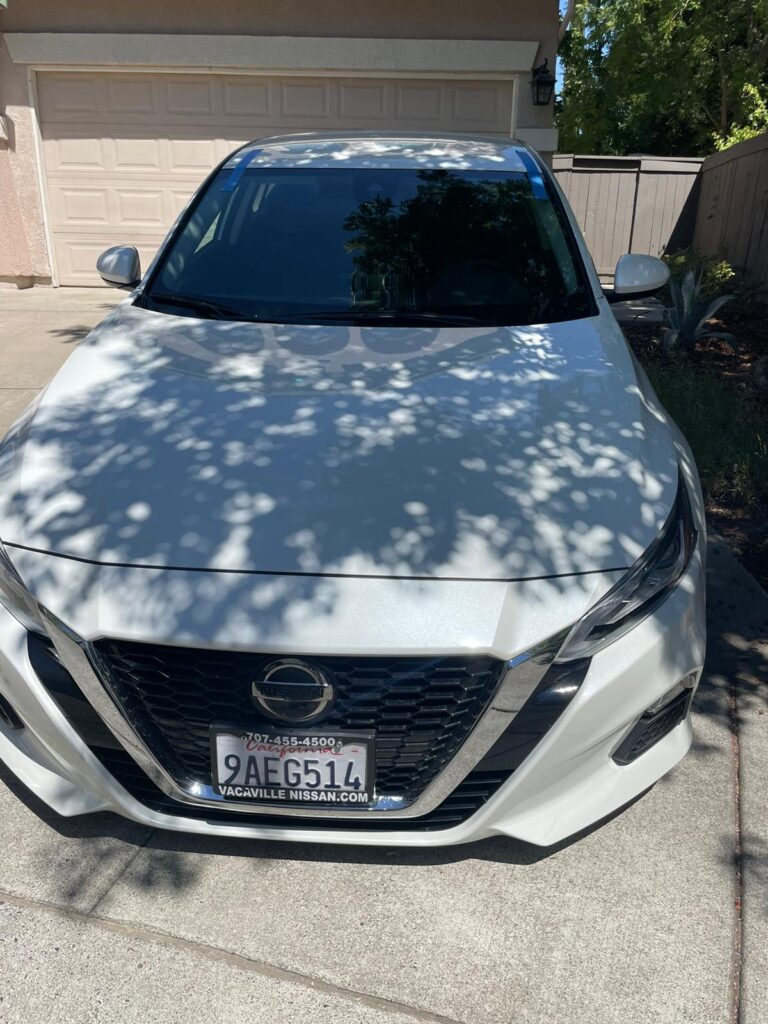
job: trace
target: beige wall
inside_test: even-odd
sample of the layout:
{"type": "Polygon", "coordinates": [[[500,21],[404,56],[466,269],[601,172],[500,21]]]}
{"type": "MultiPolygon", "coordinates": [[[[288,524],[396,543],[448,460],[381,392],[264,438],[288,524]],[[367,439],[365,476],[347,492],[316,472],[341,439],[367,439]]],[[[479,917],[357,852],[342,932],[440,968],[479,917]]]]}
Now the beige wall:
{"type": "Polygon", "coordinates": [[[67,3],[57,0],[37,0],[33,3],[12,2],[0,18],[2,31],[169,33],[246,33],[270,35],[406,37],[420,38],[533,39],[545,42],[551,59],[557,44],[557,0],[357,0],[210,0],[139,0],[123,4],[101,0],[79,0],[67,3]]]}
{"type": "MultiPolygon", "coordinates": [[[[291,36],[505,40],[531,40],[541,43],[538,60],[548,56],[552,67],[556,50],[558,21],[557,0],[386,0],[170,0],[139,0],[124,4],[92,0],[64,3],[60,0],[35,0],[34,4],[14,1],[0,15],[1,32],[167,34],[291,36]]],[[[12,62],[0,35],[0,109],[9,125],[9,143],[0,143],[0,281],[48,281],[50,273],[40,191],[33,119],[29,101],[28,67],[12,62]]],[[[550,128],[553,108],[533,108],[526,82],[521,84],[516,124],[522,128],[550,128]]],[[[94,64],[113,65],[108,45],[102,53],[94,53],[94,64]]]]}
{"type": "Polygon", "coordinates": [[[50,271],[39,188],[32,113],[30,107],[26,67],[15,65],[11,62],[4,44],[0,38],[0,112],[4,115],[8,133],[8,142],[0,144],[0,282],[9,281],[24,283],[24,279],[50,280],[50,271]]]}

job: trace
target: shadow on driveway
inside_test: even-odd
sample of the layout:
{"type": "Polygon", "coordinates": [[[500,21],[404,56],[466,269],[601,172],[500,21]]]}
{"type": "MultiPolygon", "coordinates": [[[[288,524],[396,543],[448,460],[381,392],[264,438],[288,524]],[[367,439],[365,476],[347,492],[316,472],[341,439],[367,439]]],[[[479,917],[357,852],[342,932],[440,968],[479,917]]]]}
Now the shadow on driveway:
{"type": "MultiPolygon", "coordinates": [[[[149,837],[126,838],[125,820],[111,813],[98,813],[68,818],[58,815],[28,790],[0,763],[0,782],[36,816],[61,836],[72,839],[114,838],[146,850],[146,868],[139,879],[140,887],[149,889],[171,882],[174,889],[182,889],[193,882],[196,874],[187,857],[191,854],[219,857],[321,863],[336,865],[370,864],[391,865],[441,865],[470,860],[484,860],[499,864],[532,865],[552,857],[583,839],[616,818],[646,795],[647,791],[592,826],[552,846],[540,847],[507,837],[500,836],[461,845],[437,848],[355,846],[262,840],[222,838],[154,829],[149,837]]],[[[137,831],[143,831],[143,826],[136,825],[137,831]]],[[[68,896],[77,895],[68,890],[68,896]]]]}

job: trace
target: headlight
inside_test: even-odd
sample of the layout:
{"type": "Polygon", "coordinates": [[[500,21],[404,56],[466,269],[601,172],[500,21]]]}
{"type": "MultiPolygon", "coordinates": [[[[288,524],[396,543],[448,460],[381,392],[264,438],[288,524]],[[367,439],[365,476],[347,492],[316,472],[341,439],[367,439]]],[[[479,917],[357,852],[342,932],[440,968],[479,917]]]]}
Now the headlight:
{"type": "Polygon", "coordinates": [[[687,569],[695,547],[697,536],[686,485],[679,474],[678,489],[673,507],[659,535],[623,578],[577,622],[558,654],[557,661],[568,661],[593,655],[625,633],[654,611],[679,581],[687,569]]]}
{"type": "Polygon", "coordinates": [[[27,629],[34,632],[45,632],[37,606],[14,567],[0,542],[0,603],[27,629]]]}

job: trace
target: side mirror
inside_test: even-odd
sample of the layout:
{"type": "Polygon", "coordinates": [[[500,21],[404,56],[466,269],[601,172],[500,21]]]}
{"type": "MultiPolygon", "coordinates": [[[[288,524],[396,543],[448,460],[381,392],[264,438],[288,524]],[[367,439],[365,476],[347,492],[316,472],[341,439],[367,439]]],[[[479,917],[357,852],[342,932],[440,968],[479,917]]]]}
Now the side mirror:
{"type": "Polygon", "coordinates": [[[625,254],[618,260],[615,271],[613,292],[608,295],[609,302],[619,302],[629,299],[649,296],[660,290],[669,280],[669,268],[663,261],[654,256],[638,254],[625,254]]]}
{"type": "Polygon", "coordinates": [[[96,266],[103,281],[112,287],[131,289],[138,285],[141,279],[140,257],[136,248],[130,245],[118,245],[108,249],[99,256],[96,266]]]}

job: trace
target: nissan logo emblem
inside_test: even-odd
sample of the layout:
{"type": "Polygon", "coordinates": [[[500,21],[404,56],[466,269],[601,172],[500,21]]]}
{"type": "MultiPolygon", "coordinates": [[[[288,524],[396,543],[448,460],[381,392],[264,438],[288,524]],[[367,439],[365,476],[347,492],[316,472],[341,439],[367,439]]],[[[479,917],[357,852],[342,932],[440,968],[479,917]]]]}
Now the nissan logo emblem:
{"type": "Polygon", "coordinates": [[[251,683],[251,694],[258,707],[269,717],[282,722],[297,723],[307,722],[319,717],[326,709],[334,695],[333,686],[322,670],[301,660],[284,659],[268,664],[260,676],[251,683]]]}

